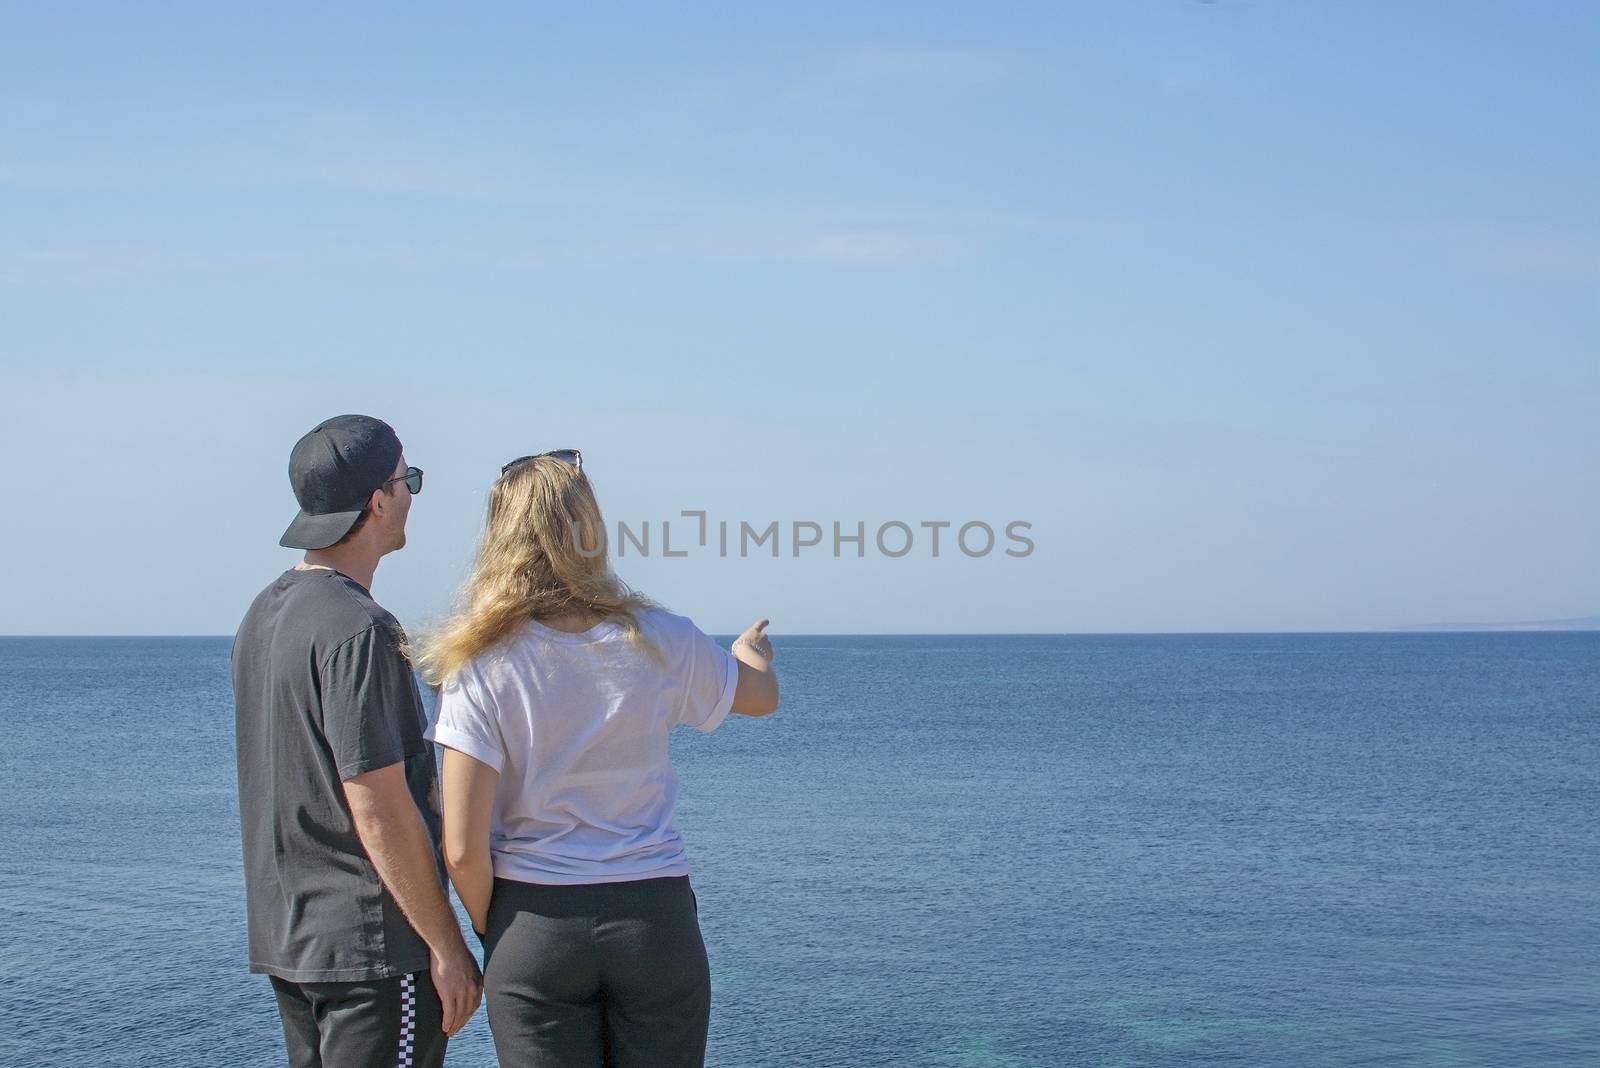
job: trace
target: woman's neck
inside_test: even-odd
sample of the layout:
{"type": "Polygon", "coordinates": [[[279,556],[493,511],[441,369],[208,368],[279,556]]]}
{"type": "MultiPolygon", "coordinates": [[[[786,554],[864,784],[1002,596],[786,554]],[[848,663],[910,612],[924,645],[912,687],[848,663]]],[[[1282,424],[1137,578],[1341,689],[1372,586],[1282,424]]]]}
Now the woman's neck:
{"type": "Polygon", "coordinates": [[[541,618],[537,621],[547,627],[567,633],[582,633],[592,628],[602,620],[603,616],[591,611],[573,611],[541,618]]]}

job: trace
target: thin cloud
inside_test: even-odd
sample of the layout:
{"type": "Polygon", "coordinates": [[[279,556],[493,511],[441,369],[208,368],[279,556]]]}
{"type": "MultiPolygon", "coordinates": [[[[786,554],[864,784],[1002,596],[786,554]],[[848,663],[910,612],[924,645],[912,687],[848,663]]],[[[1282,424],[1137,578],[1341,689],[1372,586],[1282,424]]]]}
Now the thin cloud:
{"type": "Polygon", "coordinates": [[[974,92],[997,83],[1009,75],[1013,65],[997,54],[963,49],[868,45],[846,49],[798,80],[777,98],[782,105],[805,111],[838,112],[872,105],[890,93],[935,97],[974,92]]]}
{"type": "Polygon", "coordinates": [[[887,83],[928,86],[967,87],[993,82],[1005,74],[1008,68],[997,55],[973,50],[895,46],[863,46],[850,49],[838,57],[827,76],[837,81],[887,83]]]}
{"type": "MultiPolygon", "coordinates": [[[[986,244],[1020,233],[1056,236],[1112,227],[1107,221],[988,207],[711,194],[637,176],[618,177],[567,172],[509,136],[491,139],[490,147],[409,136],[374,113],[280,115],[244,144],[225,141],[186,160],[0,160],[0,184],[46,191],[117,190],[244,197],[260,203],[278,195],[366,194],[375,208],[403,214],[374,222],[371,211],[326,233],[263,234],[252,247],[210,246],[203,240],[164,246],[88,239],[0,247],[0,271],[88,278],[349,266],[411,271],[473,267],[517,271],[571,263],[643,262],[750,262],[893,266],[953,262],[980,254],[986,244]],[[403,203],[406,197],[439,201],[424,212],[403,203]],[[489,213],[440,210],[452,204],[499,209],[489,213]]],[[[996,73],[996,61],[973,53],[896,49],[857,49],[838,63],[850,78],[967,82],[996,73]]]]}
{"type": "Polygon", "coordinates": [[[579,225],[555,231],[521,230],[496,234],[467,234],[415,242],[393,239],[328,241],[308,240],[266,247],[135,244],[64,244],[45,247],[0,248],[0,279],[34,283],[46,278],[85,284],[134,282],[177,276],[352,270],[421,273],[461,270],[525,272],[582,264],[804,263],[845,266],[922,266],[955,263],[972,252],[967,241],[953,234],[885,231],[812,232],[803,227],[697,226],[592,229],[579,225]]]}
{"type": "Polygon", "coordinates": [[[1600,237],[1580,232],[1536,229],[1509,229],[1476,232],[1463,235],[1457,241],[1457,256],[1464,266],[1478,272],[1509,276],[1520,276],[1552,281],[1586,283],[1600,281],[1600,237]]]}
{"type": "Polygon", "coordinates": [[[874,232],[825,234],[806,242],[797,250],[796,259],[812,262],[861,265],[896,265],[950,262],[960,257],[965,250],[961,241],[952,235],[874,232]]]}

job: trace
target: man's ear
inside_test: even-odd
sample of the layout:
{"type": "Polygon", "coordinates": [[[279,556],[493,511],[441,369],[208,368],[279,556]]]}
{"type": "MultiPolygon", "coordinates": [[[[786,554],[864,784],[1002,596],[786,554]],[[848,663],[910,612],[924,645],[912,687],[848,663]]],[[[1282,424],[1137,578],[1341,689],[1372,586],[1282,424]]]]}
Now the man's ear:
{"type": "Polygon", "coordinates": [[[370,497],[367,505],[368,509],[373,515],[381,517],[385,503],[384,499],[386,495],[382,487],[374,491],[370,497]]]}

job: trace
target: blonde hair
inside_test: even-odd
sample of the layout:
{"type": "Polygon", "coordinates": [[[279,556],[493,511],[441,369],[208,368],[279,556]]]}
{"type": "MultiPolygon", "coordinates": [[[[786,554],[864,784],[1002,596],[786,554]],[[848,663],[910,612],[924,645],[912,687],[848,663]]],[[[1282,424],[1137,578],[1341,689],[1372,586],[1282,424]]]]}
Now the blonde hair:
{"type": "Polygon", "coordinates": [[[522,461],[492,483],[485,526],[470,575],[459,593],[456,607],[443,623],[411,648],[412,658],[431,685],[442,685],[473,657],[517,633],[529,621],[584,611],[621,625],[628,640],[656,657],[660,656],[639,628],[639,614],[656,603],[628,587],[609,567],[604,522],[590,482],[578,467],[548,455],[522,461]]]}

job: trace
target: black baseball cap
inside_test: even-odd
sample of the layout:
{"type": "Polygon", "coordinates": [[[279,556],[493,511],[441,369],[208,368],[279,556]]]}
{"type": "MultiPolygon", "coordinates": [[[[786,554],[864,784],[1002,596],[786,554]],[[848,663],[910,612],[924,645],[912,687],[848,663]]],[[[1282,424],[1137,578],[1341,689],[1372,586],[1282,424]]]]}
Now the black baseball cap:
{"type": "Polygon", "coordinates": [[[346,535],[361,515],[371,494],[391,478],[402,454],[402,444],[392,428],[383,421],[364,415],[343,415],[321,422],[296,443],[290,457],[289,478],[301,510],[280,538],[281,546],[311,550],[330,547],[346,535]]]}

